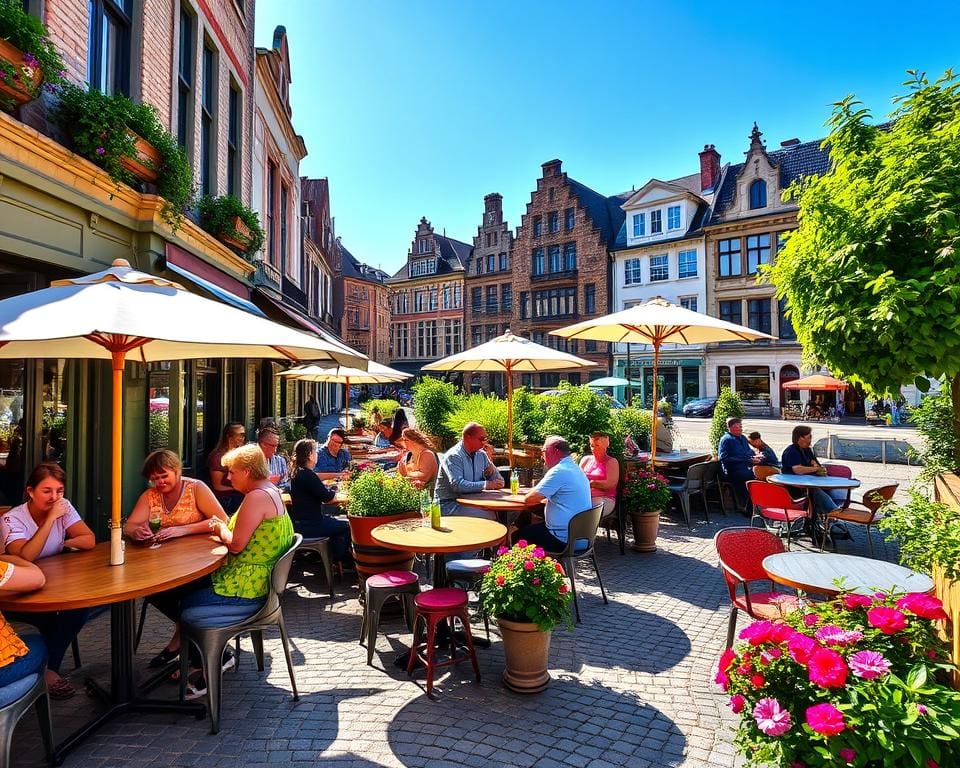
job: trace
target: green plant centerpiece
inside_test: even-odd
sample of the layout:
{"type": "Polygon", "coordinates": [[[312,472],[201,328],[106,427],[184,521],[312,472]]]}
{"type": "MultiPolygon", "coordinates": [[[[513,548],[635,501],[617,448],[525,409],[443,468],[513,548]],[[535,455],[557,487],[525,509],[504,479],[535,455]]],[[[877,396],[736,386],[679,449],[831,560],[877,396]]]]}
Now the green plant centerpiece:
{"type": "Polygon", "coordinates": [[[630,516],[634,535],[633,551],[648,553],[656,552],[656,543],[659,527],[659,515],[669,505],[672,495],[665,477],[656,472],[648,463],[633,466],[629,469],[623,486],[622,497],[625,512],[630,516]]]}
{"type": "Polygon", "coordinates": [[[237,197],[230,195],[215,197],[205,195],[198,200],[197,210],[201,227],[223,241],[243,256],[249,260],[262,248],[265,236],[258,214],[245,205],[237,197]]]}
{"type": "Polygon", "coordinates": [[[52,118],[70,137],[74,151],[104,169],[114,181],[136,187],[139,180],[130,169],[130,159],[135,158],[156,175],[156,192],[164,200],[162,216],[174,229],[178,227],[194,193],[193,173],[184,151],[160,122],[155,109],[150,104],[136,104],[122,94],[106,95],[97,90],[89,90],[67,83],[59,91],[59,101],[52,113],[52,118]],[[156,159],[138,156],[137,136],[148,143],[156,152],[156,159]]]}
{"type": "Polygon", "coordinates": [[[373,411],[377,410],[380,415],[381,421],[390,421],[400,406],[399,402],[393,399],[380,398],[382,399],[371,399],[364,402],[361,406],[361,411],[368,420],[368,424],[373,422],[373,411]]]}
{"type": "Polygon", "coordinates": [[[481,583],[479,591],[480,600],[484,613],[496,617],[504,642],[506,665],[502,680],[509,689],[522,693],[535,693],[544,690],[549,683],[548,662],[551,631],[561,622],[572,628],[570,605],[571,596],[566,574],[561,564],[552,558],[539,546],[520,540],[513,548],[500,547],[481,583]]]}
{"type": "Polygon", "coordinates": [[[63,62],[58,51],[51,41],[43,24],[34,16],[26,12],[20,0],[0,0],[0,108],[9,111],[18,105],[37,98],[43,86],[51,90],[64,81],[65,74],[63,62]]]}

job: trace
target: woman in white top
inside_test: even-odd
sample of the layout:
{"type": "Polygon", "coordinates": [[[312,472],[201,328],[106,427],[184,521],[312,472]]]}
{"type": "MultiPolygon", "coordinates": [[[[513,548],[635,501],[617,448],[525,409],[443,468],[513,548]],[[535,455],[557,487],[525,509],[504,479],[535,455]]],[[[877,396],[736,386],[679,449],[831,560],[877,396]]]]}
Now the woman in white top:
{"type": "MultiPolygon", "coordinates": [[[[0,529],[6,553],[31,562],[60,553],[65,548],[80,550],[91,550],[96,544],[94,532],[83,522],[73,505],[64,497],[65,473],[58,464],[42,463],[34,469],[27,481],[26,502],[7,511],[0,519],[0,529]]],[[[60,665],[67,649],[84,624],[89,614],[87,608],[45,613],[7,614],[38,628],[48,648],[48,667],[46,675],[50,696],[57,699],[70,698],[75,692],[74,687],[59,674],[60,665]]]]}

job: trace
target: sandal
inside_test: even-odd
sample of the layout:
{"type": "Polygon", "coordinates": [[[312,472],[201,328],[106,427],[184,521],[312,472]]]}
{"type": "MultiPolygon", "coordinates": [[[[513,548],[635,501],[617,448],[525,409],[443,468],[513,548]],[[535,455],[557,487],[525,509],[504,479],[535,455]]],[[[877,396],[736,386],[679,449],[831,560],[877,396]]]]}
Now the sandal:
{"type": "Polygon", "coordinates": [[[149,668],[158,669],[165,667],[174,661],[179,658],[180,651],[179,649],[171,650],[164,648],[161,652],[152,658],[148,664],[149,668]]]}
{"type": "Polygon", "coordinates": [[[65,700],[74,696],[76,692],[75,687],[67,680],[63,678],[59,678],[56,682],[48,685],[48,694],[51,699],[58,700],[65,700]]]}

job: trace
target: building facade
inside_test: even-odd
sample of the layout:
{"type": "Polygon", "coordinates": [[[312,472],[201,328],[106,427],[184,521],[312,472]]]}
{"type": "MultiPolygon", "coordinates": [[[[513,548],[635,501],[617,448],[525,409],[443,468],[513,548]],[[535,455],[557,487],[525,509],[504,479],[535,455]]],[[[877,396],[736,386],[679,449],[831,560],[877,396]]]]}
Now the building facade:
{"type": "Polygon", "coordinates": [[[463,350],[463,313],[464,265],[470,262],[471,245],[436,233],[426,217],[419,221],[405,265],[387,281],[393,295],[390,328],[390,366],[417,376],[422,365],[463,350]]]}
{"type": "Polygon", "coordinates": [[[385,272],[358,261],[342,243],[338,241],[340,258],[338,270],[339,291],[343,305],[340,335],[348,345],[378,362],[387,361],[390,355],[391,290],[386,282],[390,277],[385,272]]]}
{"type": "MultiPolygon", "coordinates": [[[[464,282],[464,330],[468,346],[475,347],[509,330],[513,309],[513,292],[511,264],[513,237],[508,224],[503,218],[502,197],[498,192],[485,195],[483,219],[474,238],[472,256],[465,269],[464,282]]],[[[504,395],[506,388],[505,376],[501,374],[475,374],[467,377],[469,388],[504,395]]]]}

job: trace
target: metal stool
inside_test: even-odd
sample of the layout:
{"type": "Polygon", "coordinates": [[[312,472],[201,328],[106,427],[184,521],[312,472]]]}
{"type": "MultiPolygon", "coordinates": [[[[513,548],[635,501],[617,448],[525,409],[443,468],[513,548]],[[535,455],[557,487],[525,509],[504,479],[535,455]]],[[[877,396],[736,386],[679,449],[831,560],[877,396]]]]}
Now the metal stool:
{"type": "Polygon", "coordinates": [[[333,572],[333,567],[329,547],[329,537],[321,537],[319,538],[304,539],[302,543],[297,550],[297,554],[308,551],[317,553],[320,557],[322,562],[325,574],[329,587],[329,594],[330,598],[334,598],[333,572]]]}
{"type": "Polygon", "coordinates": [[[464,590],[450,587],[435,589],[418,594],[414,599],[415,612],[414,619],[414,635],[407,668],[408,675],[412,674],[416,660],[422,661],[426,666],[426,692],[429,697],[432,693],[434,672],[437,668],[456,664],[469,658],[472,663],[477,682],[480,682],[480,671],[473,643],[467,606],[468,595],[464,590]],[[449,620],[450,659],[442,662],[435,662],[435,640],[437,625],[444,620],[449,620]],[[466,640],[466,652],[457,655],[457,643],[454,622],[459,619],[466,640]],[[425,642],[418,639],[421,620],[426,632],[425,642]]]}
{"type": "Polygon", "coordinates": [[[403,609],[404,618],[408,628],[413,630],[414,598],[420,593],[419,576],[411,571],[402,571],[396,570],[374,575],[367,578],[365,585],[365,599],[363,616],[360,633],[360,645],[367,641],[367,662],[371,667],[376,643],[376,637],[381,609],[387,600],[394,597],[400,599],[403,609]]]}

